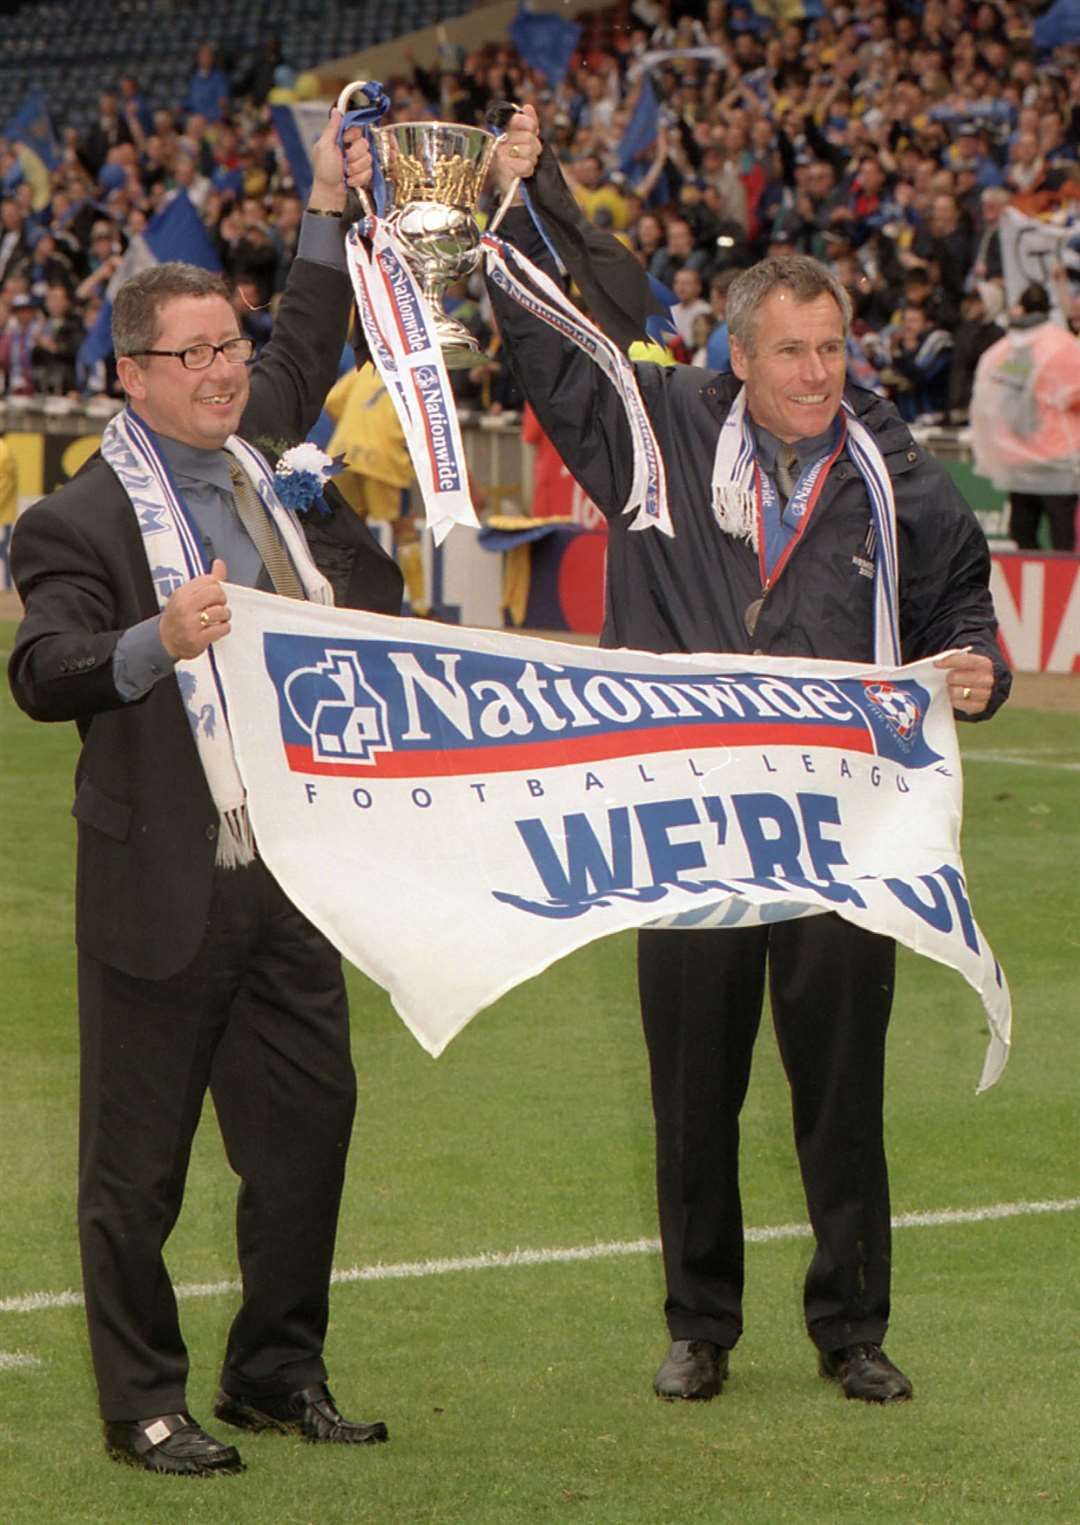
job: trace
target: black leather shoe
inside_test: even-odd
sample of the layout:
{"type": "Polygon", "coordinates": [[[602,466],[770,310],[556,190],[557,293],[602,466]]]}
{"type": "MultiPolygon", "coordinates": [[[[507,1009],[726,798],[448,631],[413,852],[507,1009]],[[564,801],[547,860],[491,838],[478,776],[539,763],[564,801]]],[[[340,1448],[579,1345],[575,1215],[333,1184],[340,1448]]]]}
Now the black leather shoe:
{"type": "Polygon", "coordinates": [[[297,1434],[312,1442],[361,1445],[388,1441],[388,1431],[384,1422],[356,1423],[343,1419],[326,1384],[321,1383],[287,1395],[250,1400],[235,1397],[223,1391],[219,1393],[214,1406],[214,1417],[235,1427],[255,1433],[269,1431],[285,1434],[297,1434]]]}
{"type": "Polygon", "coordinates": [[[245,1468],[237,1450],[216,1440],[202,1429],[187,1412],[182,1412],[134,1421],[105,1421],[105,1449],[111,1458],[153,1472],[182,1476],[234,1475],[243,1472],[245,1468]]]}
{"type": "Polygon", "coordinates": [[[877,1343],[863,1342],[827,1352],[819,1352],[819,1372],[826,1377],[838,1381],[846,1397],[873,1403],[887,1403],[910,1400],[914,1394],[911,1382],[887,1357],[877,1343]]]}
{"type": "Polygon", "coordinates": [[[682,1399],[707,1400],[719,1394],[728,1373],[730,1351],[708,1340],[677,1340],[672,1343],[668,1354],[655,1376],[653,1386],[657,1395],[668,1400],[682,1399]]]}

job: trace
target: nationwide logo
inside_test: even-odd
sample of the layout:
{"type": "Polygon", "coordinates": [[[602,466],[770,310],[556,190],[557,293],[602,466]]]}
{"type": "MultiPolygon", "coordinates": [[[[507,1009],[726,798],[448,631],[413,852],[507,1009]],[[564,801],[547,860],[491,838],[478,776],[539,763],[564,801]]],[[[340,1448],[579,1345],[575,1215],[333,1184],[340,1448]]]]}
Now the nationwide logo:
{"type": "MultiPolygon", "coordinates": [[[[360,279],[354,282],[358,308],[365,333],[368,338],[370,347],[378,352],[378,360],[380,372],[396,372],[397,364],[385,338],[371,303],[366,278],[361,268],[360,279]]],[[[350,232],[350,239],[354,238],[354,232],[350,232]]]]}
{"type": "Polygon", "coordinates": [[[431,343],[418,292],[410,275],[391,249],[383,249],[378,256],[378,261],[384,273],[393,301],[397,325],[406,350],[411,353],[427,350],[431,343]]]}
{"type": "Polygon", "coordinates": [[[925,742],[922,722],[930,696],[913,680],[895,680],[889,718],[864,681],[791,678],[758,673],[615,672],[400,641],[344,640],[268,632],[264,637],[264,661],[278,698],[280,729],[288,765],[294,773],[369,778],[476,774],[589,763],[661,752],[722,747],[827,748],[898,761],[910,768],[926,768],[942,760],[925,742]]]}
{"type": "Polygon", "coordinates": [[[495,264],[487,271],[492,281],[527,309],[543,319],[566,336],[574,340],[588,353],[594,355],[598,348],[597,340],[592,332],[551,306],[514,281],[495,264]]]}
{"type": "Polygon", "coordinates": [[[292,720],[309,738],[313,763],[335,763],[348,759],[361,764],[370,763],[377,752],[390,750],[386,700],[367,684],[356,650],[327,649],[325,658],[291,672],[278,690],[292,720]]]}
{"type": "Polygon", "coordinates": [[[414,384],[424,417],[429,450],[436,487],[440,491],[460,491],[462,483],[461,474],[453,445],[452,424],[439,375],[435,367],[421,366],[414,372],[414,384]]]}

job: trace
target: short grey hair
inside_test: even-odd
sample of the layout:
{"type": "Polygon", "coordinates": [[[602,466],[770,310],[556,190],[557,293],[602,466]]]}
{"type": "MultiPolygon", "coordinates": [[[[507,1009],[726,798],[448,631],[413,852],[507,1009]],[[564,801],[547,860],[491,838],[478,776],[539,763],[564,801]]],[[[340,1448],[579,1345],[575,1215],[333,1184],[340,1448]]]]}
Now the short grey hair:
{"type": "Polygon", "coordinates": [[[119,288],[113,301],[111,325],[114,352],[117,357],[130,356],[154,347],[159,331],[160,309],[171,300],[186,297],[220,297],[230,301],[230,288],[221,275],[191,264],[173,261],[149,267],[129,279],[119,288]]]}
{"type": "Polygon", "coordinates": [[[790,289],[797,303],[809,303],[824,294],[831,296],[839,309],[846,339],[852,320],[852,303],[843,285],[821,262],[807,255],[794,254],[765,258],[736,277],[728,291],[726,318],[730,338],[735,339],[747,355],[753,355],[755,346],[754,334],[758,311],[770,294],[778,288],[790,289]]]}

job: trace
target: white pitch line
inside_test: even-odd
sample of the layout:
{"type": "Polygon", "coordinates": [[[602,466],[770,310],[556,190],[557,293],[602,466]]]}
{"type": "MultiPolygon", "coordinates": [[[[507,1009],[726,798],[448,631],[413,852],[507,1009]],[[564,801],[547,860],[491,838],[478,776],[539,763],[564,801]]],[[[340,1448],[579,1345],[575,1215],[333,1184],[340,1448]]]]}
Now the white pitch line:
{"type": "Polygon", "coordinates": [[[962,759],[965,766],[970,763],[986,761],[998,764],[1037,768],[1053,771],[1065,771],[1080,772],[1080,763],[1067,761],[1055,761],[1034,756],[988,750],[975,752],[965,752],[962,759]]]}
{"type": "Polygon", "coordinates": [[[39,1369],[43,1364],[40,1359],[32,1355],[20,1352],[10,1352],[0,1351],[0,1371],[20,1369],[39,1369]]]}
{"type": "MultiPolygon", "coordinates": [[[[463,1272],[597,1260],[660,1252],[659,1239],[604,1242],[583,1246],[494,1252],[471,1256],[351,1267],[333,1272],[333,1284],[420,1278],[463,1272]]],[[[892,1217],[893,1228],[952,1226],[987,1222],[1022,1216],[1068,1212],[1080,1208],[1080,1197],[1061,1199],[992,1204],[979,1208],[903,1213],[892,1217]]],[[[79,1292],[68,1290],[59,1293],[37,1292],[0,1300],[0,1314],[33,1312],[81,1306],[84,1300],[79,1292]]],[[[751,1244],[810,1237],[811,1229],[805,1222],[746,1229],[745,1238],[751,1244]]],[[[191,1299],[233,1294],[241,1290],[239,1281],[229,1280],[206,1283],[181,1283],[175,1288],[178,1299],[191,1299]]]]}

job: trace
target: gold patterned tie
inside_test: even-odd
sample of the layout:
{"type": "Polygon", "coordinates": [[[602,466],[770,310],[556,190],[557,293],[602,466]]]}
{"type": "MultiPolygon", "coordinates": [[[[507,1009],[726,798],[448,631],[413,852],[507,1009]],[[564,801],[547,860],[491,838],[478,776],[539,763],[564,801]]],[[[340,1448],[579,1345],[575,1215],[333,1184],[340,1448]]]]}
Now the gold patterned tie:
{"type": "Polygon", "coordinates": [[[776,485],[785,506],[794,488],[798,475],[798,459],[794,448],[789,444],[783,444],[778,454],[775,472],[776,485]]]}
{"type": "Polygon", "coordinates": [[[262,559],[275,591],[284,596],[304,600],[306,596],[276,528],[261,502],[247,474],[234,457],[229,458],[229,470],[237,513],[262,559]]]}

